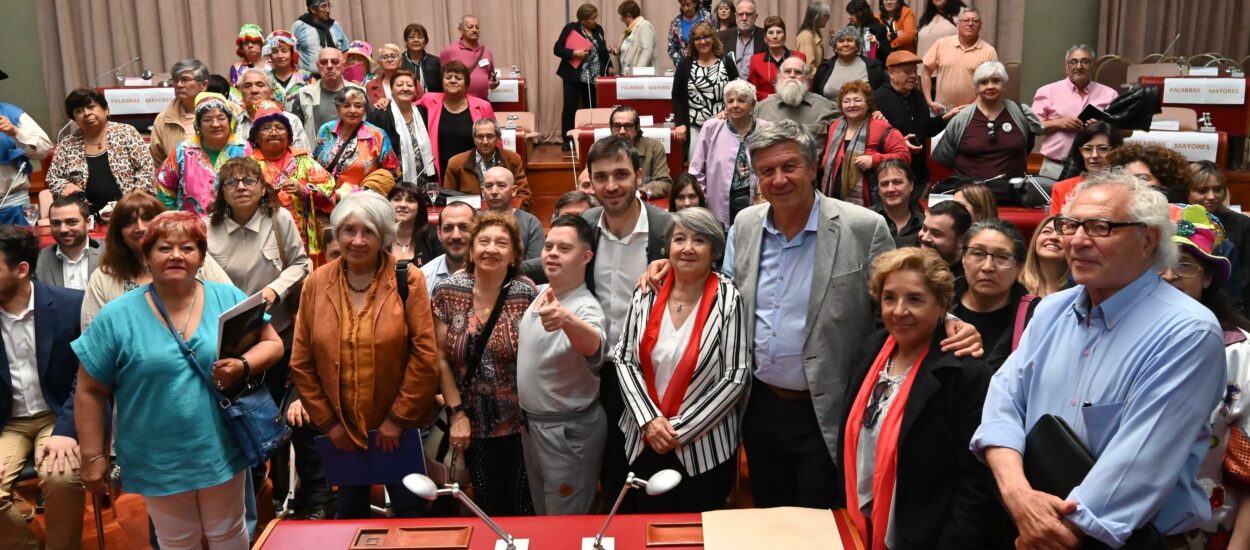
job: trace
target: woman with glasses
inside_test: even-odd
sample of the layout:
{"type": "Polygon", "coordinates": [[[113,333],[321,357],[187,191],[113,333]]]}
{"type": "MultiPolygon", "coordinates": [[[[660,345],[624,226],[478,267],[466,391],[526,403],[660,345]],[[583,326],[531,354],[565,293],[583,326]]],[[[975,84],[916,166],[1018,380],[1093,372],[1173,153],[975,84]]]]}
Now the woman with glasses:
{"type": "Polygon", "coordinates": [[[391,87],[391,79],[396,72],[402,68],[402,59],[403,49],[392,43],[385,43],[377,49],[377,64],[374,68],[375,77],[364,83],[369,103],[379,110],[385,110],[394,96],[391,87]]]}
{"type": "Polygon", "coordinates": [[[1113,125],[1100,121],[1085,126],[1075,135],[1068,165],[1076,163],[1080,170],[1080,175],[1059,181],[1052,187],[1050,213],[1054,215],[1060,214],[1069,194],[1090,174],[1099,172],[1109,166],[1108,158],[1111,152],[1124,144],[1121,134],[1113,125]]]}
{"type": "Polygon", "coordinates": [[[798,57],[806,63],[808,58],[802,52],[792,51],[785,46],[787,34],[785,20],[775,15],[766,18],[763,26],[765,30],[765,51],[755,53],[750,59],[747,80],[756,87],[756,95],[757,101],[761,101],[776,92],[776,85],[780,76],[780,65],[787,59],[791,57],[798,57]]]}
{"type": "Polygon", "coordinates": [[[911,163],[911,154],[903,135],[883,119],[872,119],[871,114],[875,109],[874,95],[868,83],[861,80],[853,80],[842,86],[838,93],[843,117],[831,124],[823,157],[823,178],[820,189],[825,195],[870,208],[880,201],[874,167],[881,162],[890,159],[911,163]]]}
{"type": "Polygon", "coordinates": [[[572,144],[568,136],[574,125],[576,111],[584,105],[589,108],[595,104],[595,80],[600,76],[608,75],[610,68],[609,53],[603,30],[598,21],[600,11],[592,4],[584,3],[576,11],[577,20],[565,25],[553,47],[553,53],[561,59],[556,73],[563,80],[563,102],[561,120],[561,134],[564,138],[565,150],[571,150],[572,144]]]}
{"type": "Polygon", "coordinates": [[[442,92],[442,69],[438,56],[428,53],[426,49],[429,43],[428,30],[418,22],[406,26],[403,33],[406,49],[403,54],[402,68],[413,73],[420,88],[424,92],[442,92]]]}
{"type": "Polygon", "coordinates": [[[174,89],[175,97],[166,108],[157,115],[153,123],[149,148],[156,166],[160,165],[179,144],[195,135],[196,125],[195,107],[198,94],[206,91],[209,74],[208,68],[198,59],[185,59],[175,63],[170,70],[170,80],[174,89]]]}
{"type": "Polygon", "coordinates": [[[196,97],[194,115],[195,135],[174,148],[156,174],[156,188],[158,195],[168,210],[184,210],[203,216],[207,214],[214,196],[217,170],[229,159],[251,155],[250,146],[234,132],[236,122],[233,104],[220,94],[204,92],[196,97]]]}
{"type": "Polygon", "coordinates": [[[1209,308],[1219,322],[1224,333],[1228,380],[1227,390],[1221,403],[1211,414],[1212,446],[1199,466],[1198,481],[1206,490],[1212,504],[1211,519],[1201,527],[1207,541],[1224,540],[1226,544],[1218,548],[1250,548],[1250,506],[1239,506],[1245,491],[1238,490],[1250,481],[1250,460],[1246,459],[1250,451],[1250,411],[1245,407],[1248,400],[1242,389],[1250,386],[1250,322],[1234,308],[1232,298],[1221,289],[1229,277],[1232,266],[1228,258],[1219,253],[1223,238],[1223,230],[1218,220],[1199,205],[1171,206],[1172,217],[1177,220],[1177,232],[1170,237],[1180,251],[1176,266],[1160,274],[1164,280],[1209,308]]]}
{"type": "Polygon", "coordinates": [[[358,86],[348,85],[333,96],[339,119],[323,124],[318,132],[317,143],[312,155],[334,178],[340,189],[347,184],[354,187],[361,186],[367,175],[377,170],[385,170],[393,176],[400,172],[400,165],[389,138],[381,129],[366,121],[367,99],[365,91],[358,86]]]}
{"type": "MultiPolygon", "coordinates": [[[[1018,229],[1009,222],[998,220],[984,220],[973,224],[964,236],[961,245],[964,278],[957,282],[956,299],[950,312],[975,327],[981,335],[987,349],[993,349],[1003,337],[1013,337],[1019,307],[1028,308],[1028,302],[1021,299],[1029,292],[1018,281],[1026,251],[1026,245],[1018,229]]],[[[991,362],[996,369],[999,365],[991,362]]]]}
{"type": "Polygon", "coordinates": [[[856,392],[847,414],[839,463],[845,465],[845,493],[849,511],[859,535],[874,548],[994,548],[993,528],[999,514],[989,469],[968,451],[968,442],[980,423],[981,411],[991,375],[990,367],[979,360],[941,351],[940,342],[946,335],[942,323],[954,294],[955,279],[944,260],[933,250],[909,247],[883,253],[873,261],[868,292],[880,305],[884,329],[868,337],[849,385],[856,392]]]}
{"type": "MultiPolygon", "coordinates": [[[[753,204],[757,194],[758,182],[747,147],[748,138],[765,123],[754,116],[755,88],[748,82],[740,79],[729,82],[724,88],[725,118],[715,117],[707,121],[691,153],[689,172],[697,181],[702,194],[707,194],[706,205],[717,217],[727,232],[738,212],[753,204]]],[[[678,190],[673,190],[673,197],[677,196],[678,190]]]]}
{"type": "Polygon", "coordinates": [[[988,179],[1003,175],[1010,178],[1027,174],[1027,159],[1035,138],[1043,133],[1041,121],[1027,106],[1003,97],[1004,87],[1008,80],[1005,65],[996,61],[988,61],[980,65],[972,75],[977,94],[976,101],[951,118],[941,139],[931,155],[934,160],[950,168],[957,174],[980,179],[988,179]]]}
{"type": "Polygon", "coordinates": [[[675,127],[675,138],[680,142],[688,142],[693,145],[698,143],[700,131],[705,123],[725,111],[724,94],[725,86],[739,77],[736,65],[723,58],[723,47],[711,24],[705,21],[694,24],[690,32],[690,44],[688,53],[677,66],[674,76],[672,98],[675,127]]]}

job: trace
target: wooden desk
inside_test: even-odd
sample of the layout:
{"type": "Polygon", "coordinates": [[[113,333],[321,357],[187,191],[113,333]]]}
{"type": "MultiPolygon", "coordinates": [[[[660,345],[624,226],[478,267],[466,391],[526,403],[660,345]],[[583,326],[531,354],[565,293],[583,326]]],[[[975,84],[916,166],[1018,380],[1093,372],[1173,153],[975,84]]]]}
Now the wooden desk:
{"type": "MultiPolygon", "coordinates": [[[[253,550],[301,550],[313,548],[324,550],[347,550],[358,529],[365,527],[432,526],[451,526],[470,525],[473,529],[469,550],[492,550],[498,537],[485,523],[476,518],[458,517],[452,518],[341,520],[308,521],[288,520],[272,520],[257,538],[253,550]]],[[[531,550],[581,550],[582,538],[595,536],[601,528],[605,516],[579,516],[513,517],[492,518],[515,538],[528,538],[531,550]]],[[[613,537],[616,550],[642,550],[646,548],[646,525],[658,522],[701,522],[700,514],[666,514],[662,515],[617,515],[605,536],[613,537]]],[[[865,547],[853,528],[849,517],[843,509],[834,513],[843,547],[849,550],[861,550],[865,547]]],[[[702,549],[702,545],[687,546],[666,546],[670,550],[687,550],[702,549]]]]}
{"type": "MultiPolygon", "coordinates": [[[[643,136],[650,134],[653,138],[658,133],[668,130],[669,134],[669,141],[670,145],[666,157],[671,176],[674,181],[679,174],[685,172],[682,144],[676,140],[673,134],[673,129],[660,126],[652,126],[642,128],[643,136]]],[[[600,134],[599,140],[608,135],[608,128],[604,126],[595,126],[587,125],[576,129],[578,150],[577,159],[577,171],[580,172],[585,166],[585,159],[592,144],[596,141],[596,133],[600,134]]]]}
{"type": "MultiPolygon", "coordinates": [[[[501,78],[499,87],[488,94],[488,99],[496,112],[503,111],[527,111],[527,89],[525,77],[516,78],[501,78]],[[517,87],[514,95],[511,90],[511,85],[517,87]]],[[[501,125],[505,122],[500,120],[501,125]]]]}
{"type": "Polygon", "coordinates": [[[596,101],[594,107],[611,108],[620,105],[626,105],[634,108],[641,116],[654,116],[654,123],[659,124],[663,123],[672,112],[671,85],[672,77],[617,77],[610,76],[596,78],[596,101]],[[618,81],[627,82],[632,80],[639,81],[657,79],[668,79],[669,92],[666,96],[652,99],[619,99],[618,94],[618,81]]]}

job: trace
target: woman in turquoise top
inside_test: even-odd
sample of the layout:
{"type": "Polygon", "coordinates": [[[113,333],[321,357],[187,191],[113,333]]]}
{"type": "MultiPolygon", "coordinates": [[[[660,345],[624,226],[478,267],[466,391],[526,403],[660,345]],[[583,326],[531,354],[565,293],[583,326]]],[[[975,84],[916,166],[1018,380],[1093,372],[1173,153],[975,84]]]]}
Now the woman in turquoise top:
{"type": "Polygon", "coordinates": [[[266,326],[261,340],[240,358],[217,359],[218,316],[247,297],[234,286],[200,281],[194,278],[205,258],[207,248],[205,223],[189,212],[164,212],[152,220],[143,238],[142,248],[152,275],[152,285],[125,294],[107,304],[72,347],[81,361],[75,400],[84,485],[95,494],[106,494],[109,467],[104,436],[105,401],[112,396],[117,411],[116,450],[118,463],[126,474],[126,490],[143,495],[161,547],[173,548],[197,547],[204,537],[212,548],[247,548],[249,540],[244,521],[244,505],[246,462],[203,375],[192,371],[175,338],[184,338],[201,370],[210,372],[215,385],[229,395],[249,376],[265,371],[283,355],[282,343],[272,327],[266,326]],[[172,327],[167,326],[158,312],[152,294],[166,307],[172,327]]]}

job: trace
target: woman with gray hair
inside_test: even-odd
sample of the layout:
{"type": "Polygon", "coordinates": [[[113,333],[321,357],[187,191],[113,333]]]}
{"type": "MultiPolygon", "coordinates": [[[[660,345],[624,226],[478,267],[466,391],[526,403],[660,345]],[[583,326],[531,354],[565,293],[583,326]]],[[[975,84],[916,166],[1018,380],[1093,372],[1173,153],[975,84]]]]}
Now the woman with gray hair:
{"type": "MultiPolygon", "coordinates": [[[[433,321],[424,277],[419,269],[396,270],[396,261],[387,250],[394,241],[397,226],[390,202],[377,193],[359,192],[343,198],[330,216],[333,235],[343,250],[342,258],[322,265],[305,280],[294,329],[290,369],[304,412],[303,423],[321,430],[339,451],[362,452],[375,444],[384,452],[394,452],[402,445],[419,444],[418,428],[429,425],[434,416],[433,399],[438,381],[433,321]],[[406,298],[399,285],[407,285],[406,298]]],[[[369,486],[339,487],[338,518],[363,518],[369,515],[369,486]]],[[[425,506],[413,494],[398,484],[387,485],[397,518],[421,515],[425,506]]]]}
{"type": "Polygon", "coordinates": [[[825,60],[817,67],[812,82],[812,92],[822,95],[837,104],[839,100],[838,93],[842,86],[851,81],[860,80],[867,82],[875,90],[886,82],[887,77],[881,62],[863,55],[862,37],[856,27],[844,26],[835,31],[831,37],[833,55],[825,60]]]}
{"type": "Polygon", "coordinates": [[[689,173],[695,177],[707,198],[708,207],[726,231],[732,225],[733,219],[739,211],[753,204],[756,194],[757,180],[747,148],[747,141],[759,125],[767,123],[754,117],[755,97],[755,86],[744,80],[733,80],[724,87],[725,110],[726,118],[713,118],[706,121],[691,154],[689,173]]]}
{"type": "Polygon", "coordinates": [[[334,178],[338,185],[360,186],[365,177],[376,170],[385,170],[395,177],[402,171],[390,140],[383,130],[365,120],[368,107],[365,89],[350,84],[335,94],[334,101],[339,119],[323,124],[317,133],[317,143],[313,152],[314,157],[334,178]]]}
{"type": "Polygon", "coordinates": [[[957,174],[986,180],[1002,174],[1008,177],[1024,176],[1027,172],[1028,151],[1032,150],[1034,138],[1043,134],[1041,120],[1026,106],[1004,97],[1003,93],[1008,77],[1004,64],[996,61],[981,63],[972,76],[978,96],[975,102],[952,117],[941,140],[932,152],[933,159],[950,168],[957,174]]]}
{"type": "Polygon", "coordinates": [[[157,115],[152,126],[150,150],[156,166],[162,164],[177,145],[195,135],[195,101],[198,94],[207,91],[209,71],[206,65],[197,59],[185,59],[175,63],[170,70],[170,79],[176,96],[167,107],[157,115]]]}
{"type": "Polygon", "coordinates": [[[619,422],[627,443],[625,450],[633,472],[643,479],[662,469],[677,469],[687,477],[671,492],[638,500],[635,508],[644,513],[700,512],[722,508],[735,479],[739,439],[739,417],[733,412],[746,391],[751,359],[750,325],[741,297],[731,279],[714,271],[727,245],[720,221],[707,209],[695,207],[675,212],[666,238],[671,269],[657,291],[646,285],[634,292],[620,340],[613,352],[626,408],[619,422]]]}

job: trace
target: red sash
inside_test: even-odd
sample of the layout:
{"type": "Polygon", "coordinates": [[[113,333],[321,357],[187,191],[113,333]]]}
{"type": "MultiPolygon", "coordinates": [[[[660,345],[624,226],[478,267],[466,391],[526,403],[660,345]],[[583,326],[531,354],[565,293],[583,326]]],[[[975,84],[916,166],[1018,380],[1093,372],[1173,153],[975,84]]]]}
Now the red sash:
{"type": "Polygon", "coordinates": [[[677,364],[662,401],[656,389],[655,370],[652,364],[651,356],[659,335],[664,314],[674,281],[674,276],[670,273],[664,282],[653,304],[646,328],[639,345],[639,358],[647,386],[647,390],[652,402],[656,403],[664,417],[671,418],[679,413],[682,401],[692,378],[698,359],[702,333],[719,285],[719,277],[714,273],[710,274],[706,280],[699,309],[694,320],[695,324],[691,336],[683,353],[677,364]]]}

